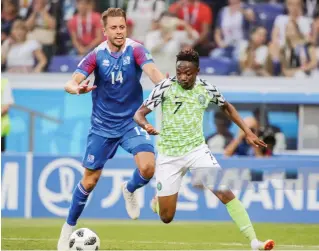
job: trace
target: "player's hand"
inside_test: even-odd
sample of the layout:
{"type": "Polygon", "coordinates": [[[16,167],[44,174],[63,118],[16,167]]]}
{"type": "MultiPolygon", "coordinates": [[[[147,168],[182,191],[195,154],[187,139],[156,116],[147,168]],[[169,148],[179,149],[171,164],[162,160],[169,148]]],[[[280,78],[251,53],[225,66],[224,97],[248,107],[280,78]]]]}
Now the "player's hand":
{"type": "Polygon", "coordinates": [[[97,86],[95,85],[91,86],[87,85],[89,84],[89,80],[88,80],[83,84],[78,86],[76,90],[76,94],[78,95],[80,94],[84,94],[89,92],[97,88],[97,86]]]}
{"type": "Polygon", "coordinates": [[[148,134],[153,135],[157,135],[160,133],[150,124],[146,124],[144,127],[148,134]]]}
{"type": "Polygon", "coordinates": [[[267,147],[267,144],[258,138],[255,134],[251,132],[252,133],[246,134],[246,141],[251,145],[255,147],[267,147]]]}

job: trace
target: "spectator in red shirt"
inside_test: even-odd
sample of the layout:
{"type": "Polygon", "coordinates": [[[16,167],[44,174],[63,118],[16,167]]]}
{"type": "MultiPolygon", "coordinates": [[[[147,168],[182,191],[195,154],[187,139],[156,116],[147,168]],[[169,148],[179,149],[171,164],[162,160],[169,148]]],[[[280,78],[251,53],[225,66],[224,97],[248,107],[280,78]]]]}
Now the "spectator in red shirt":
{"type": "Polygon", "coordinates": [[[93,11],[94,4],[92,0],[77,0],[77,13],[68,23],[68,27],[71,37],[73,45],[78,55],[83,55],[87,53],[101,43],[103,39],[101,21],[101,15],[97,12],[93,11]]]}
{"type": "Polygon", "coordinates": [[[182,19],[192,26],[200,35],[196,46],[200,48],[195,48],[201,55],[206,54],[200,47],[206,47],[208,43],[208,36],[211,29],[212,23],[212,11],[210,7],[206,4],[198,0],[179,0],[173,4],[169,7],[169,11],[177,16],[178,18],[182,19]]]}

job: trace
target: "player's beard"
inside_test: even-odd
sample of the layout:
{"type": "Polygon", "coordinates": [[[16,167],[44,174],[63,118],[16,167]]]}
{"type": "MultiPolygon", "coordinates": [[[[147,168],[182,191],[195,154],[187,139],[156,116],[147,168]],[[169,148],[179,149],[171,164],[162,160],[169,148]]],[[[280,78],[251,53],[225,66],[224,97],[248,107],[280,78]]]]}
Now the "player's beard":
{"type": "Polygon", "coordinates": [[[110,40],[111,44],[118,49],[119,52],[123,47],[125,43],[125,39],[123,36],[123,42],[119,43],[116,42],[116,39],[114,39],[110,40]]]}

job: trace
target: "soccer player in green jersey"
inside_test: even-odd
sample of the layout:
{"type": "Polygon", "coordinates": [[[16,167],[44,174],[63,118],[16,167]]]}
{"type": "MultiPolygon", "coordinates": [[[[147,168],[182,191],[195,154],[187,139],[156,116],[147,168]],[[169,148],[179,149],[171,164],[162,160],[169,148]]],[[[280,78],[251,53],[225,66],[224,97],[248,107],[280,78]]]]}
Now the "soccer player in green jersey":
{"type": "Polygon", "coordinates": [[[183,177],[189,169],[195,176],[197,171],[203,174],[207,173],[206,177],[202,181],[204,185],[213,192],[226,207],[231,217],[245,237],[247,237],[253,250],[271,250],[274,246],[274,241],[270,240],[262,242],[257,239],[255,232],[247,212],[241,202],[238,200],[230,189],[222,189],[222,191],[216,191],[212,186],[210,179],[206,179],[210,172],[221,168],[205,143],[203,132],[203,119],[204,111],[210,103],[214,103],[234,122],[242,129],[245,134],[247,141],[255,147],[266,147],[267,145],[256,136],[243,121],[234,106],[225,100],[223,96],[215,86],[197,77],[199,70],[199,58],[198,53],[191,49],[181,51],[177,56],[176,67],[176,77],[167,79],[157,85],[136,113],[134,117],[135,121],[151,135],[159,135],[158,150],[158,156],[156,162],[156,169],[155,173],[157,186],[157,197],[155,210],[160,216],[161,220],[165,223],[170,223],[174,218],[179,191],[183,177]],[[159,132],[151,125],[147,122],[146,115],[149,113],[161,103],[162,114],[161,131],[159,132]]]}

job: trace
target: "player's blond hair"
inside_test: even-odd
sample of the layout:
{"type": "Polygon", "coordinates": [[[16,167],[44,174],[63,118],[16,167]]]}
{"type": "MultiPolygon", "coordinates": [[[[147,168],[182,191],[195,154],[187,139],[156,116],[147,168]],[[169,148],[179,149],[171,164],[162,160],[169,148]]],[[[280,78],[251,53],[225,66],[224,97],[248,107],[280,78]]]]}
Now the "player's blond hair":
{"type": "Polygon", "coordinates": [[[110,17],[124,17],[124,18],[126,22],[126,14],[124,10],[120,8],[108,8],[107,10],[102,13],[102,21],[104,26],[106,26],[107,22],[107,18],[110,17]]]}

